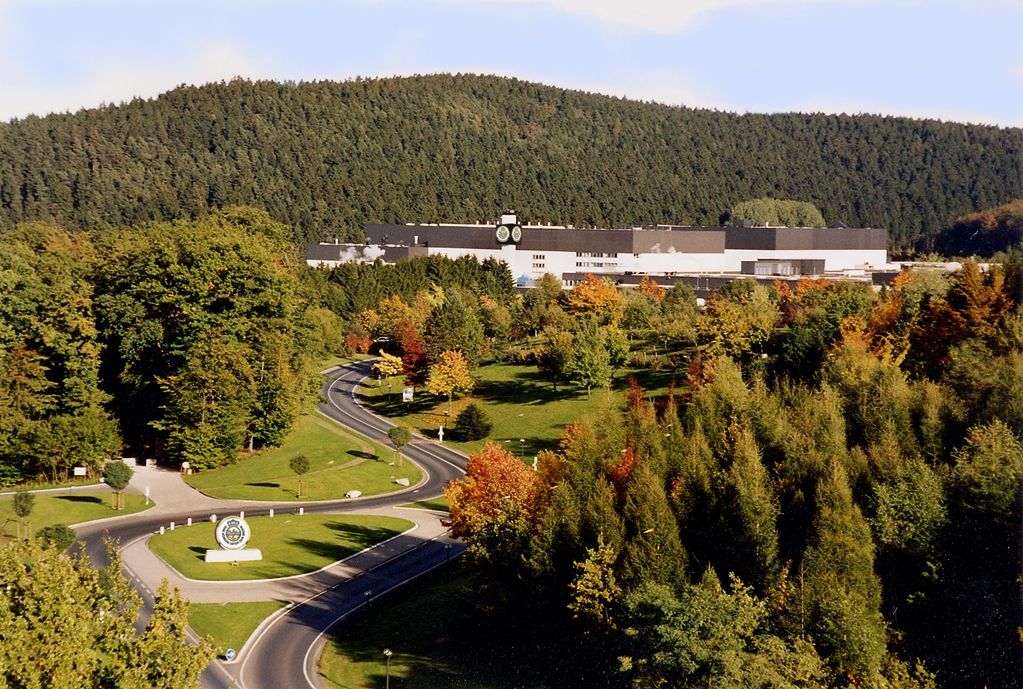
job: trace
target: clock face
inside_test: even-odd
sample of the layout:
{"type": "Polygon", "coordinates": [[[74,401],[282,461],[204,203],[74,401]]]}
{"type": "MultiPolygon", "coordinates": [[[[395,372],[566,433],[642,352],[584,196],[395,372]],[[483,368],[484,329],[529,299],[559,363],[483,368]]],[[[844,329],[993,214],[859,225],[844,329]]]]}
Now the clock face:
{"type": "Polygon", "coordinates": [[[496,228],[495,236],[498,242],[503,244],[508,242],[510,234],[509,229],[506,225],[501,225],[496,228]]]}
{"type": "Polygon", "coordinates": [[[511,240],[515,243],[520,243],[522,236],[522,228],[518,225],[514,225],[511,229],[510,234],[511,240]]]}

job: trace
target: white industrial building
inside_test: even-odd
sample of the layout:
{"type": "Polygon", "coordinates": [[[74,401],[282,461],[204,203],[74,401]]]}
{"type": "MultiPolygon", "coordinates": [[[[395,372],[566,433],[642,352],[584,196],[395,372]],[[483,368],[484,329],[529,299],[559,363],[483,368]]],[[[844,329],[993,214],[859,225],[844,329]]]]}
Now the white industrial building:
{"type": "Polygon", "coordinates": [[[519,286],[528,286],[545,273],[552,273],[569,286],[591,273],[625,284],[635,283],[646,274],[663,283],[684,276],[756,277],[809,275],[853,278],[864,276],[887,265],[887,230],[870,228],[700,227],[662,225],[624,229],[581,229],[570,227],[521,224],[513,213],[506,213],[497,224],[368,224],[365,244],[320,244],[308,246],[307,263],[331,267],[349,261],[374,261],[379,258],[388,263],[415,256],[438,255],[454,258],[469,255],[481,261],[490,257],[506,262],[519,286]]]}

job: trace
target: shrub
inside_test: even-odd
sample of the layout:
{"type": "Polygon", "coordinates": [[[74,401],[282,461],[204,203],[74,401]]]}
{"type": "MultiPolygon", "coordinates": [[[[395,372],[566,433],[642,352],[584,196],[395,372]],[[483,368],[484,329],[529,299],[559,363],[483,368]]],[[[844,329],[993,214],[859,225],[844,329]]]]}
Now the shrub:
{"type": "Polygon", "coordinates": [[[455,440],[462,441],[480,440],[488,436],[493,426],[483,409],[474,403],[470,403],[458,416],[452,429],[452,435],[455,440]]]}
{"type": "Polygon", "coordinates": [[[68,526],[61,523],[56,525],[48,526],[37,532],[36,536],[48,546],[61,551],[65,550],[71,546],[75,540],[75,531],[68,526]]]}

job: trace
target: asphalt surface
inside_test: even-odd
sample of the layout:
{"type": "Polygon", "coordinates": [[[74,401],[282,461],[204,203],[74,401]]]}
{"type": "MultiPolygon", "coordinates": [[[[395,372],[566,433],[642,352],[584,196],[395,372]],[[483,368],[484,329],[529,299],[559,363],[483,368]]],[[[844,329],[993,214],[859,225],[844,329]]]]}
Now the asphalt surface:
{"type": "MultiPolygon", "coordinates": [[[[235,662],[214,661],[203,674],[201,682],[206,689],[321,689],[315,664],[327,639],[327,632],[356,610],[375,601],[384,594],[460,555],[465,546],[448,538],[422,539],[399,556],[388,559],[285,608],[283,612],[267,621],[235,662]]],[[[306,513],[345,513],[392,507],[440,495],[448,481],[463,476],[467,458],[464,454],[416,435],[402,450],[403,455],[417,463],[424,472],[425,480],[410,490],[374,497],[302,504],[306,513]]],[[[144,513],[76,527],[79,539],[83,540],[90,559],[99,566],[109,563],[104,543],[106,536],[123,546],[151,535],[172,521],[178,524],[208,519],[214,502],[202,506],[177,509],[172,505],[161,505],[157,513],[144,513]]],[[[366,411],[356,400],[354,392],[360,381],[370,374],[371,360],[342,366],[328,373],[319,410],[331,419],[363,435],[389,446],[387,431],[394,425],[366,411]]],[[[277,512],[294,511],[300,504],[241,501],[214,501],[221,515],[244,510],[247,517],[277,512]]],[[[131,570],[126,571],[144,600],[139,626],[144,626],[153,606],[152,592],[131,570]]]]}

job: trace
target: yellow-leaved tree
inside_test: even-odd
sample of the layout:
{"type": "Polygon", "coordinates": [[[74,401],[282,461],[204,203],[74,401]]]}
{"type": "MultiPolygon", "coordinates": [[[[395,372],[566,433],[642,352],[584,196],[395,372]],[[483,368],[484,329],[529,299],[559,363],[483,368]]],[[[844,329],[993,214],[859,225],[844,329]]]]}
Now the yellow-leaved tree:
{"type": "Polygon", "coordinates": [[[441,353],[436,363],[430,367],[428,380],[426,386],[427,391],[432,394],[443,395],[448,398],[448,404],[447,415],[451,415],[451,400],[454,395],[469,392],[475,387],[475,380],[472,375],[471,369],[464,355],[456,350],[448,350],[441,353]]]}

